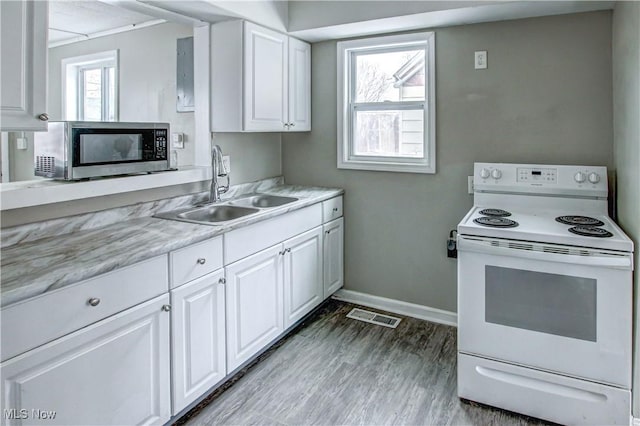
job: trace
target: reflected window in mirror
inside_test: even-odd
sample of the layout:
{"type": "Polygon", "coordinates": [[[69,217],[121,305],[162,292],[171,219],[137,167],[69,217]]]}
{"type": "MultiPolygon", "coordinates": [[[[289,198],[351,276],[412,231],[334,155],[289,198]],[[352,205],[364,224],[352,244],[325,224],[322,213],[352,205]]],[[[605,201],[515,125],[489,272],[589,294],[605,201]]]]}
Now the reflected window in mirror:
{"type": "Polygon", "coordinates": [[[62,59],[62,83],[63,107],[65,120],[95,121],[118,121],[118,50],[114,50],[62,59]]]}

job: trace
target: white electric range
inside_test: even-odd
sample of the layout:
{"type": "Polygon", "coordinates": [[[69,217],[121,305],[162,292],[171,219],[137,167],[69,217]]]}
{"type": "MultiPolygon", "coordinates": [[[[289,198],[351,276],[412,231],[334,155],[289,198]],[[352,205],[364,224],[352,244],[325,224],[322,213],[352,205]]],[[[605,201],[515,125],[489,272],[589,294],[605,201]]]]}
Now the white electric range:
{"type": "Polygon", "coordinates": [[[631,413],[632,301],[633,243],[607,215],[607,171],[602,167],[476,163],[474,169],[474,206],[458,225],[458,395],[462,398],[565,424],[628,424],[631,413]]]}

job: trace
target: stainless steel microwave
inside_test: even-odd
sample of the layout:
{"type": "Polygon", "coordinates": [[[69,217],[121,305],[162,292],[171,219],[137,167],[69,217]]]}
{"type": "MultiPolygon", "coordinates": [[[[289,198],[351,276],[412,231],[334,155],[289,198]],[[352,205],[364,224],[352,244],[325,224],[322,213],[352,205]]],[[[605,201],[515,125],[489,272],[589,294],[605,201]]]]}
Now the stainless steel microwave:
{"type": "Polygon", "coordinates": [[[65,121],[63,122],[49,122],[48,131],[34,133],[34,147],[35,175],[45,177],[64,180],[74,180],[98,177],[170,170],[170,162],[167,141],[170,134],[169,123],[97,122],[65,121]]]}

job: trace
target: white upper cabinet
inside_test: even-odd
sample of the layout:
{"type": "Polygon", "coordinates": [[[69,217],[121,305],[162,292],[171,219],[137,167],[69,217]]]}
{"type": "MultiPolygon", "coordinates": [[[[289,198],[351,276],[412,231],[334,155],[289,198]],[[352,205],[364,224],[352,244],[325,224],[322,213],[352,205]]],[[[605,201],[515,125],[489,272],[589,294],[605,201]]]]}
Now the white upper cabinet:
{"type": "Polygon", "coordinates": [[[0,130],[5,131],[46,131],[48,117],[46,112],[47,100],[47,49],[48,3],[44,1],[0,1],[0,51],[2,60],[0,72],[1,77],[0,96],[0,130]]]}
{"type": "Polygon", "coordinates": [[[287,79],[288,36],[263,28],[251,23],[245,22],[244,28],[244,131],[283,131],[288,125],[287,94],[288,90],[287,79]]]}
{"type": "Polygon", "coordinates": [[[311,88],[310,83],[310,45],[282,34],[245,21],[233,21],[219,23],[211,26],[210,67],[211,131],[216,132],[262,132],[307,131],[311,130],[310,105],[311,88]]]}
{"type": "Polygon", "coordinates": [[[289,80],[288,107],[289,126],[288,131],[311,131],[311,47],[309,44],[293,38],[289,38],[289,47],[288,52],[289,66],[288,70],[289,80]]]}

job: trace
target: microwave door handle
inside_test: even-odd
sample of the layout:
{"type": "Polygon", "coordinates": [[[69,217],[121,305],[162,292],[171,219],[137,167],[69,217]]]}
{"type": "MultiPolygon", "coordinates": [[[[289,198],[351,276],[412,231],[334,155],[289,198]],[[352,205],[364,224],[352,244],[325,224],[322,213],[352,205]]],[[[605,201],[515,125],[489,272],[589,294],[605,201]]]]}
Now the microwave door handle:
{"type": "Polygon", "coordinates": [[[632,260],[629,254],[617,256],[601,256],[597,255],[589,256],[581,256],[577,255],[542,252],[520,249],[495,246],[491,245],[489,241],[459,237],[457,247],[459,252],[469,251],[481,253],[516,257],[534,260],[548,261],[571,264],[627,270],[632,269],[632,260]]]}

